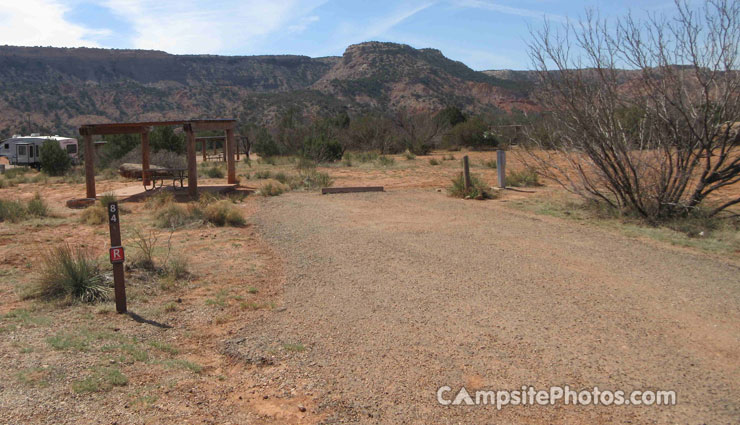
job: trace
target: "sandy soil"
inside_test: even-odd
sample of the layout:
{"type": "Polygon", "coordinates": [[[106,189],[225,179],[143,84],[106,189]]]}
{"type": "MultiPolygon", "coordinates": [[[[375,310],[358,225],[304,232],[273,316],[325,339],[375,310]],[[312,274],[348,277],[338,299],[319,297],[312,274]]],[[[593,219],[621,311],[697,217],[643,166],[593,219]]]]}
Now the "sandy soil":
{"type": "Polygon", "coordinates": [[[665,249],[574,223],[515,212],[494,202],[465,202],[428,191],[398,191],[386,193],[325,196],[297,193],[268,200],[256,217],[259,228],[286,260],[285,310],[243,328],[227,345],[249,362],[269,358],[273,342],[305,345],[306,350],[258,369],[259,375],[312,393],[331,423],[731,423],[740,419],[740,312],[740,274],[736,265],[699,254],[665,249]],[[669,407],[599,407],[587,406],[508,407],[499,412],[490,407],[441,407],[436,400],[436,389],[446,384],[455,389],[515,389],[527,384],[541,388],[566,384],[578,389],[596,387],[615,390],[676,390],[679,404],[669,407]]]}

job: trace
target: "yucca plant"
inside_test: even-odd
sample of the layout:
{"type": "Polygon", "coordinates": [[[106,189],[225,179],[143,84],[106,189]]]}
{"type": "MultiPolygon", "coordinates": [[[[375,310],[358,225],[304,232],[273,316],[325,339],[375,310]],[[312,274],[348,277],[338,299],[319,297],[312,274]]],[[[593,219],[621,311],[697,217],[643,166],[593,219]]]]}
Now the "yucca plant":
{"type": "Polygon", "coordinates": [[[106,284],[97,261],[89,255],[87,251],[80,248],[72,248],[67,243],[53,249],[45,256],[37,295],[41,298],[49,300],[60,299],[66,299],[72,301],[91,302],[102,301],[109,298],[110,288],[106,284]]]}

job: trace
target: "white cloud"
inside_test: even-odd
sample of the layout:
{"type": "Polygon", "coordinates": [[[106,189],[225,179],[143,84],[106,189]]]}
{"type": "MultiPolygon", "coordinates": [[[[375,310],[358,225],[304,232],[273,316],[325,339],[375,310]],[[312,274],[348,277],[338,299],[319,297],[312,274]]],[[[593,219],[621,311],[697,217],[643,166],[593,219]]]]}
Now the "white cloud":
{"type": "Polygon", "coordinates": [[[306,17],[313,10],[325,2],[325,0],[284,0],[280,1],[248,0],[221,0],[217,1],[199,0],[105,0],[105,5],[123,19],[129,21],[135,34],[132,38],[133,48],[164,50],[171,53],[226,53],[237,50],[242,53],[253,52],[265,38],[282,29],[290,28],[294,31],[299,31],[304,29],[318,18],[306,17]]]}
{"type": "Polygon", "coordinates": [[[508,6],[493,2],[482,0],[457,0],[452,3],[461,7],[475,8],[513,15],[531,18],[542,18],[544,17],[556,21],[564,21],[567,19],[561,15],[546,13],[542,11],[515,7],[508,6]]]}
{"type": "Polygon", "coordinates": [[[318,16],[313,15],[313,16],[304,17],[299,20],[297,24],[291,25],[286,30],[291,33],[300,33],[306,30],[311,24],[320,20],[318,16]]]}
{"type": "Polygon", "coordinates": [[[68,11],[68,7],[55,0],[5,0],[0,3],[0,44],[31,46],[43,46],[66,47],[84,46],[93,47],[98,45],[87,38],[104,35],[104,31],[88,29],[65,20],[64,14],[68,11]]]}
{"type": "Polygon", "coordinates": [[[437,1],[428,1],[398,9],[378,19],[365,23],[359,24],[355,22],[344,22],[340,24],[333,38],[336,41],[330,46],[326,46],[319,51],[323,54],[330,54],[351,44],[374,40],[384,35],[393,28],[403,22],[415,15],[427,9],[437,3],[437,1]]]}

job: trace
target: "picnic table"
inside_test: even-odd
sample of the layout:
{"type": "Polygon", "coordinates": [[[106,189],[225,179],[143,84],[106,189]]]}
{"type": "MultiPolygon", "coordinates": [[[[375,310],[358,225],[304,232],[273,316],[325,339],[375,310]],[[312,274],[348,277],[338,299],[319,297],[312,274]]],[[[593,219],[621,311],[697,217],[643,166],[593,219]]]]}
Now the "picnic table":
{"type": "MultiPolygon", "coordinates": [[[[168,168],[158,167],[154,169],[151,169],[147,172],[151,186],[145,185],[145,190],[150,191],[163,186],[166,179],[167,180],[172,179],[173,188],[177,188],[177,183],[179,180],[179,185],[182,189],[184,186],[184,180],[187,176],[187,168],[168,168]]],[[[141,180],[145,182],[145,178],[141,180]]]]}

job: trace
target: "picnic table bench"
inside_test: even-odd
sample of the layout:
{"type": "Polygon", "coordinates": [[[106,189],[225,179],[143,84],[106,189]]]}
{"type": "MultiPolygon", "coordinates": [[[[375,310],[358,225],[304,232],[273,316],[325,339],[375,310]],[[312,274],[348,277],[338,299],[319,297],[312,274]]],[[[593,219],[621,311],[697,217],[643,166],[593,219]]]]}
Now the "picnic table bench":
{"type": "Polygon", "coordinates": [[[226,161],[225,154],[221,153],[216,153],[218,154],[209,154],[205,155],[205,160],[208,161],[226,161]]]}

